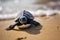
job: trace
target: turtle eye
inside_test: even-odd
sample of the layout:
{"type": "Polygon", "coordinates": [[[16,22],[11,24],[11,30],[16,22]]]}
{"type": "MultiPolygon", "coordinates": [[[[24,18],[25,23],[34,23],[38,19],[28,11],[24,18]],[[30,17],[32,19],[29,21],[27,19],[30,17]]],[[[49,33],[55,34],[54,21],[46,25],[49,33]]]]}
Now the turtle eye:
{"type": "Polygon", "coordinates": [[[27,19],[23,18],[21,19],[24,21],[27,19]]]}

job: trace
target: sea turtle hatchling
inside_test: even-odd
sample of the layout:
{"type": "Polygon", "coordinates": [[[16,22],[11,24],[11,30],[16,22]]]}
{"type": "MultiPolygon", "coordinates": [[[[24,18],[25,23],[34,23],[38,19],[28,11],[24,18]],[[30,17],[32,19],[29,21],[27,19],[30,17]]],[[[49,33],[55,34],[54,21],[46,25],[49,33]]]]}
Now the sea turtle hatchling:
{"type": "MultiPolygon", "coordinates": [[[[7,30],[11,30],[16,26],[18,26],[30,24],[31,25],[32,24],[36,24],[34,23],[34,19],[33,15],[29,12],[25,10],[24,10],[21,16],[18,17],[16,21],[15,19],[15,23],[11,25],[7,28],[5,29],[7,30]]],[[[25,27],[21,27],[21,28],[25,28],[26,26],[25,27]]],[[[27,27],[28,27],[28,26],[27,25],[27,27]]]]}

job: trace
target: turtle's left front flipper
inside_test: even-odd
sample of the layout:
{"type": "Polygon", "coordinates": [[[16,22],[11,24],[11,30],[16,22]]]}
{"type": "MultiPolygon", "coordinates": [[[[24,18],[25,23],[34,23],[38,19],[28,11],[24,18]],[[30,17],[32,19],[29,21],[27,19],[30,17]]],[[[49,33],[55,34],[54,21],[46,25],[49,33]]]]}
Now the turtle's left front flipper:
{"type": "Polygon", "coordinates": [[[32,21],[31,19],[30,24],[37,26],[41,24],[33,20],[32,21]]]}

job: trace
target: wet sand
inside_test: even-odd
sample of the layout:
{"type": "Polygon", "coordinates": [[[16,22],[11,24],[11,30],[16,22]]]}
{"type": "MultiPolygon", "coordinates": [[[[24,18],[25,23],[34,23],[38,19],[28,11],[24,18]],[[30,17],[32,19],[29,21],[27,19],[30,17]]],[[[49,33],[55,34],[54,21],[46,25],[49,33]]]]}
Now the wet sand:
{"type": "Polygon", "coordinates": [[[0,40],[60,40],[60,15],[53,15],[55,16],[45,17],[34,17],[36,18],[34,19],[42,25],[41,29],[40,27],[33,27],[26,29],[20,30],[16,27],[15,26],[14,30],[10,30],[10,31],[5,30],[9,25],[14,23],[14,20],[8,20],[0,21],[0,40]],[[40,28],[40,29],[39,30],[39,28],[40,28]]]}

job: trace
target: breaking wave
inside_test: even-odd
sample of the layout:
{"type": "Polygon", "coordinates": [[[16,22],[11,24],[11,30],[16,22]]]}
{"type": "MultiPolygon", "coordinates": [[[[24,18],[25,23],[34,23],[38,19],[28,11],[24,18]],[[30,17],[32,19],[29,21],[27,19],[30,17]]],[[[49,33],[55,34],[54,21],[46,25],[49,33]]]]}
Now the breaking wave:
{"type": "Polygon", "coordinates": [[[20,14],[22,10],[26,10],[30,12],[33,16],[44,16],[42,15],[50,16],[56,14],[60,14],[60,1],[54,2],[52,2],[52,1],[46,4],[41,4],[40,3],[40,2],[44,3],[42,2],[44,1],[40,1],[39,4],[37,0],[32,0],[34,1],[30,0],[25,0],[27,1],[23,0],[24,1],[20,0],[0,0],[0,20],[3,19],[10,19],[15,18],[20,14]]]}

